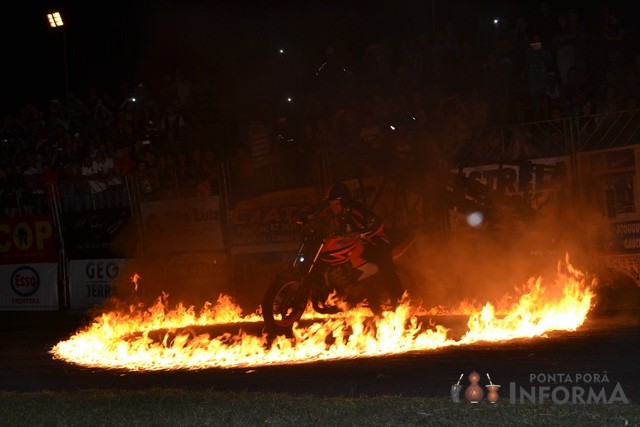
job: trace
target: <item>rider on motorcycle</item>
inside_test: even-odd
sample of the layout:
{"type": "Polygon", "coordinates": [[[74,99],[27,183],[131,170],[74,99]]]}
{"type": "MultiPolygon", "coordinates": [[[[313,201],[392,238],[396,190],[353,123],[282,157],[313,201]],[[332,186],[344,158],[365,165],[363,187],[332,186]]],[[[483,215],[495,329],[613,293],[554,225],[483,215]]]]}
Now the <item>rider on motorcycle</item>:
{"type": "Polygon", "coordinates": [[[380,275],[391,298],[392,305],[399,302],[405,292],[396,271],[396,267],[392,258],[392,246],[388,237],[384,232],[384,221],[377,215],[360,202],[354,199],[351,191],[346,184],[339,182],[332,186],[325,201],[305,212],[305,218],[310,219],[329,214],[333,226],[335,230],[345,234],[352,238],[358,238],[364,243],[365,249],[364,257],[378,265],[380,275]]]}

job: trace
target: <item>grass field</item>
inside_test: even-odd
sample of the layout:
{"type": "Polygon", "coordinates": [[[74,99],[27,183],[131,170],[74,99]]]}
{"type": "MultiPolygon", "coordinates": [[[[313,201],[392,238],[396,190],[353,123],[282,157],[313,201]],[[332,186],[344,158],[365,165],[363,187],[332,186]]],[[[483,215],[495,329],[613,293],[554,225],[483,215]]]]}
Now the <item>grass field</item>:
{"type": "Polygon", "coordinates": [[[608,404],[510,404],[507,398],[491,405],[486,400],[474,405],[465,401],[457,404],[446,398],[423,398],[395,396],[369,397],[337,397],[325,398],[262,393],[224,393],[212,391],[193,391],[178,389],[153,389],[142,391],[107,390],[63,392],[37,392],[21,393],[0,391],[0,425],[4,427],[21,426],[173,426],[427,426],[640,426],[640,404],[608,404]]]}

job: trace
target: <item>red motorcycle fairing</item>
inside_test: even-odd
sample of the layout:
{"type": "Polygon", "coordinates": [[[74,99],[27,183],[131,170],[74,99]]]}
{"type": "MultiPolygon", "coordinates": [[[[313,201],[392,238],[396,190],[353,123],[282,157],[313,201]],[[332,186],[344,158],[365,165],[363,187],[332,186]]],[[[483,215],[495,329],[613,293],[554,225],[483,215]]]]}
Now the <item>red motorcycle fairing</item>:
{"type": "Polygon", "coordinates": [[[331,265],[338,265],[350,262],[354,268],[358,268],[367,262],[362,256],[365,249],[363,243],[359,240],[350,238],[343,236],[330,236],[325,239],[324,246],[320,255],[321,261],[331,265]]]}

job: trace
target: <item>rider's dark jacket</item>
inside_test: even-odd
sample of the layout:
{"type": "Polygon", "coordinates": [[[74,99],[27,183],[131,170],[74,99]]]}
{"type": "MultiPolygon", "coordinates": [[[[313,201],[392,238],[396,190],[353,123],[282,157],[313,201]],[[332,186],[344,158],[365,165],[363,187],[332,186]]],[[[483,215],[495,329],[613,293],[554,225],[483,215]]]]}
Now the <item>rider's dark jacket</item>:
{"type": "Polygon", "coordinates": [[[329,216],[335,231],[347,234],[357,233],[361,239],[372,244],[389,243],[389,239],[384,232],[384,221],[376,214],[370,210],[361,202],[354,200],[342,200],[343,211],[339,214],[335,214],[328,206],[328,202],[324,202],[307,210],[304,214],[307,218],[311,219],[326,215],[329,216]]]}

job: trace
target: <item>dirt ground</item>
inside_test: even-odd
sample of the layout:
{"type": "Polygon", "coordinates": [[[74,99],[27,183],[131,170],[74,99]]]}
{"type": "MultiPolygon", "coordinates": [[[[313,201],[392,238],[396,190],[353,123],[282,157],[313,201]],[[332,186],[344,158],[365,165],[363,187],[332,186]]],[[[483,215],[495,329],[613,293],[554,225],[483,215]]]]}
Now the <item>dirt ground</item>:
{"type": "Polygon", "coordinates": [[[497,343],[488,343],[409,353],[387,357],[358,359],[297,365],[259,367],[255,369],[211,369],[198,371],[136,372],[84,368],[53,359],[48,352],[56,343],[69,337],[86,321],[86,317],[59,312],[0,312],[0,343],[0,390],[23,392],[49,390],[180,388],[225,391],[277,392],[323,396],[367,396],[386,395],[448,397],[450,385],[457,381],[461,373],[490,373],[494,383],[503,385],[501,393],[508,399],[510,388],[548,385],[538,381],[541,374],[602,375],[606,373],[608,384],[583,383],[579,386],[604,387],[609,394],[618,381],[628,400],[640,403],[640,365],[637,360],[640,343],[640,310],[625,311],[592,313],[583,327],[576,332],[554,332],[545,337],[497,343]]]}

